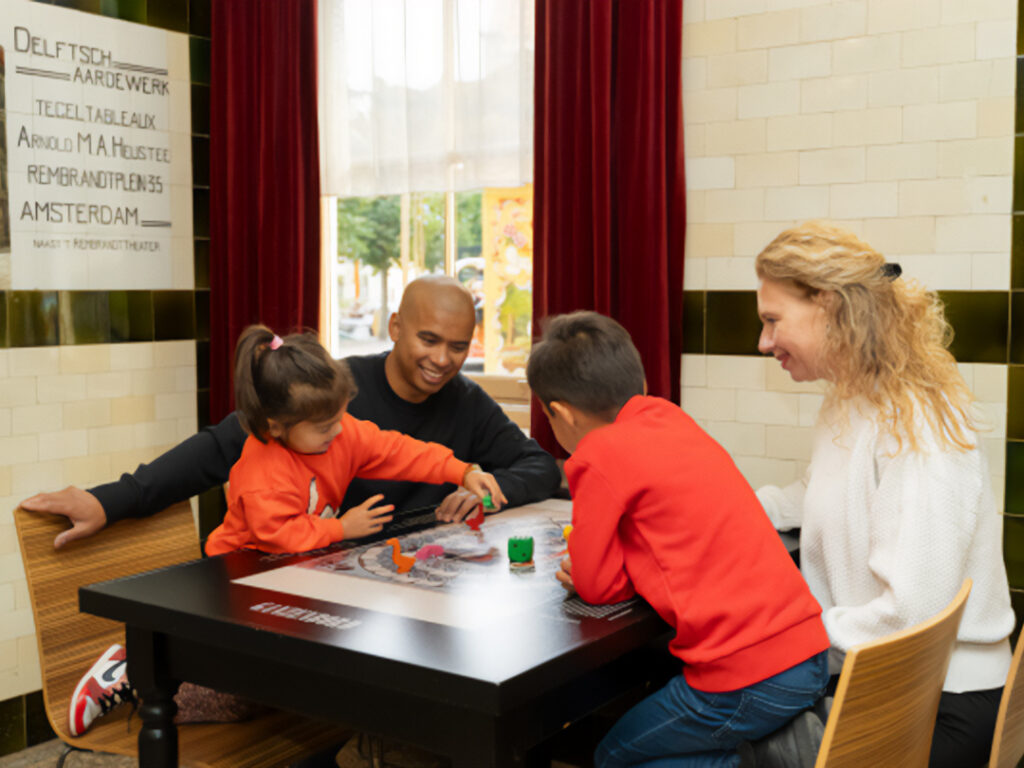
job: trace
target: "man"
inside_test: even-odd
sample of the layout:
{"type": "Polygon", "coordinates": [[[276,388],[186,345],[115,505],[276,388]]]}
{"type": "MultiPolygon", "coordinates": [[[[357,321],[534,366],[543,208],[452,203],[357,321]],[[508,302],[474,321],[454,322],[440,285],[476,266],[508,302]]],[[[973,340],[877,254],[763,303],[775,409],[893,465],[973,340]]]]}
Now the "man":
{"type": "MultiPolygon", "coordinates": [[[[468,353],[476,319],[472,296],[455,280],[442,276],[426,276],[409,283],[398,310],[389,320],[389,334],[395,346],[386,353],[346,358],[359,391],[347,409],[356,418],[450,447],[458,458],[478,463],[497,478],[510,507],[547,498],[559,487],[560,473],[553,458],[516,426],[480,387],[459,373],[468,353]]],[[[227,481],[247,436],[233,413],[217,425],[206,428],[148,464],[114,482],[85,491],[75,487],[36,495],[22,502],[24,509],[65,515],[73,526],[55,537],[55,549],[91,534],[120,519],[147,515],[227,481]]],[[[462,520],[481,500],[463,488],[394,481],[373,481],[356,478],[351,485],[341,508],[348,509],[381,492],[398,512],[437,505],[436,517],[444,521],[462,520]]]]}

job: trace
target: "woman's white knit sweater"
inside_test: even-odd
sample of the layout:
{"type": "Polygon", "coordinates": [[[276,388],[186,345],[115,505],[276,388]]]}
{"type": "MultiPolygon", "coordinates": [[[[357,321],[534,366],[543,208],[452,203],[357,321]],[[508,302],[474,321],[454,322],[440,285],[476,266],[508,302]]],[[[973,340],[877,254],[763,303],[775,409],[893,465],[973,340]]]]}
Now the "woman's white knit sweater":
{"type": "Polygon", "coordinates": [[[823,609],[824,622],[832,643],[832,673],[838,673],[847,648],[917,624],[947,607],[967,576],[974,582],[960,625],[957,643],[943,689],[950,692],[993,689],[1004,685],[1011,658],[1008,637],[1015,625],[1002,553],[1002,520],[995,507],[986,460],[980,448],[965,452],[941,448],[927,425],[919,423],[920,449],[912,452],[904,443],[902,449],[878,424],[875,411],[864,405],[849,408],[848,424],[837,415],[820,414],[811,462],[804,479],[784,489],[773,486],[762,487],[757,494],[777,529],[800,527],[801,570],[823,609]]]}

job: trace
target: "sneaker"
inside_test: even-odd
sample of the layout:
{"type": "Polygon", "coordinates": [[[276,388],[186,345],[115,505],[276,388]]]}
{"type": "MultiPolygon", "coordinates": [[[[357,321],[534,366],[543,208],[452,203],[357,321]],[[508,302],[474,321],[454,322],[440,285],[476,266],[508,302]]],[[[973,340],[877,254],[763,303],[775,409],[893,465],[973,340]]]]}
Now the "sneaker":
{"type": "Polygon", "coordinates": [[[126,651],[121,645],[115,644],[110,647],[94,664],[78,683],[71,699],[69,713],[69,728],[71,736],[78,736],[84,733],[98,717],[105,715],[116,706],[124,702],[136,703],[136,694],[128,682],[126,672],[126,651]]]}

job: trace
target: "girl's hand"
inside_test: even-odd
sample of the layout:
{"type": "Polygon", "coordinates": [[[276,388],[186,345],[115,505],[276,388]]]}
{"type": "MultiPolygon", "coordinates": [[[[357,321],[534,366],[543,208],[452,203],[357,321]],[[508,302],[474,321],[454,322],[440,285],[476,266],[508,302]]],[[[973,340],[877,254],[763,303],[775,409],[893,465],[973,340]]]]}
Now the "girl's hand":
{"type": "Polygon", "coordinates": [[[472,464],[467,470],[463,479],[462,486],[481,499],[490,494],[492,505],[495,510],[500,509],[502,505],[506,504],[507,500],[493,475],[482,470],[478,464],[472,464]]]}
{"type": "Polygon", "coordinates": [[[560,570],[555,573],[556,577],[562,586],[570,595],[575,593],[574,585],[571,573],[571,561],[568,556],[562,560],[560,570]]]}
{"type": "Polygon", "coordinates": [[[357,506],[350,509],[342,515],[340,519],[343,525],[344,535],[346,539],[360,538],[380,531],[385,523],[390,522],[394,517],[388,513],[393,511],[395,505],[389,504],[378,507],[373,506],[384,498],[384,494],[376,494],[357,506]]]}

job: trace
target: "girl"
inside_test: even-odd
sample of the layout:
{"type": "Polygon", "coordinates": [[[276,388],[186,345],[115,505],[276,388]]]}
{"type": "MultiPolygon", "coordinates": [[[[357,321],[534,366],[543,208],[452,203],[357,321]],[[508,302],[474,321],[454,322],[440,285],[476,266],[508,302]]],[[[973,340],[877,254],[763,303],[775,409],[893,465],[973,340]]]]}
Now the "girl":
{"type": "Polygon", "coordinates": [[[832,647],[832,673],[837,673],[848,648],[911,626],[935,614],[950,602],[967,576],[974,582],[944,686],[932,744],[930,767],[969,768],[986,764],[1002,689],[1011,660],[1008,636],[1015,626],[1001,546],[1001,524],[971,408],[973,398],[947,348],[951,333],[936,295],[899,278],[900,268],[846,231],[813,221],[782,233],[757,256],[758,309],[763,325],[758,349],[777,358],[795,381],[826,380],[828,390],[819,417],[811,462],[804,480],[783,489],[768,485],[757,493],[777,529],[801,527],[801,570],[820,605],[832,647]]]}
{"type": "Polygon", "coordinates": [[[250,436],[230,475],[227,514],[223,523],[210,534],[206,544],[206,554],[215,555],[241,548],[253,548],[268,552],[298,552],[322,547],[341,539],[362,537],[379,531],[391,518],[392,505],[375,506],[384,498],[380,493],[346,512],[337,508],[352,477],[381,478],[462,485],[482,498],[488,493],[499,508],[506,500],[494,476],[455,458],[451,450],[438,444],[422,442],[397,432],[383,431],[371,423],[355,419],[346,413],[347,404],[357,392],[345,362],[333,359],[311,333],[293,334],[283,339],[264,326],[254,325],[242,331],[235,355],[235,396],[239,417],[250,436]]]}

